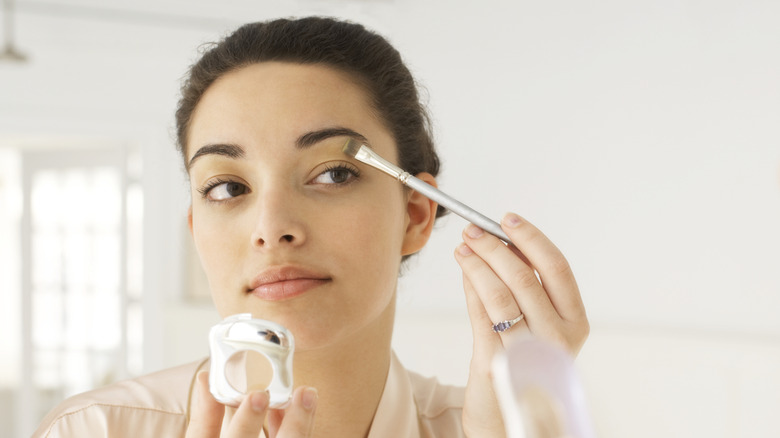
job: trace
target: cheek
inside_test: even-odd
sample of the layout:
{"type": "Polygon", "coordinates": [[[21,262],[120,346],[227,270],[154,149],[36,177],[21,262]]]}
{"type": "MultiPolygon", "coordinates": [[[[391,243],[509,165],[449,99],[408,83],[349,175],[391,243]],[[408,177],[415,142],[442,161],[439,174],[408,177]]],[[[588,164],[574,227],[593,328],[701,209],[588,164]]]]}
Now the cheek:
{"type": "Polygon", "coordinates": [[[219,287],[220,277],[231,275],[229,267],[236,266],[235,261],[231,258],[238,254],[236,247],[238,239],[239,226],[225,227],[219,223],[215,223],[208,214],[193,214],[193,237],[196,248],[207,277],[213,289],[219,287]]]}
{"type": "Polygon", "coordinates": [[[339,231],[332,236],[331,241],[338,241],[345,247],[341,248],[363,270],[370,271],[372,275],[397,276],[397,270],[396,265],[400,262],[405,226],[405,217],[401,198],[395,199],[388,199],[384,196],[385,202],[367,202],[341,216],[339,231]]]}

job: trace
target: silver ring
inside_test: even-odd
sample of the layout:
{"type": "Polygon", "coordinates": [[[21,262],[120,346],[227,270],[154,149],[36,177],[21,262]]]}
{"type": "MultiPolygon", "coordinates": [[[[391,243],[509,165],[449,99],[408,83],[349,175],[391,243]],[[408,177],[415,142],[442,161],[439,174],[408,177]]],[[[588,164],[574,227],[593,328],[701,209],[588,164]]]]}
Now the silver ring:
{"type": "Polygon", "coordinates": [[[507,320],[494,324],[492,327],[493,332],[498,333],[504,332],[510,328],[515,324],[523,319],[524,315],[521,313],[519,316],[511,320],[507,320]]]}

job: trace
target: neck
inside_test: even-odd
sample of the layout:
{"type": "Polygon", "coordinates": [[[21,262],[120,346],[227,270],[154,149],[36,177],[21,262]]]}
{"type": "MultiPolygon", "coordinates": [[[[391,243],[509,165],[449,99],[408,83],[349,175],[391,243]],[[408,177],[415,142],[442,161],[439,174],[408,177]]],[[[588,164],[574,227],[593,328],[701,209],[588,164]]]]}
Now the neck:
{"type": "Polygon", "coordinates": [[[391,342],[395,311],[394,301],[380,316],[363,329],[336,344],[314,350],[295,352],[294,378],[295,386],[305,385],[314,387],[318,390],[319,400],[315,418],[314,437],[367,437],[377,407],[381,398],[388,373],[391,357],[391,342]]]}

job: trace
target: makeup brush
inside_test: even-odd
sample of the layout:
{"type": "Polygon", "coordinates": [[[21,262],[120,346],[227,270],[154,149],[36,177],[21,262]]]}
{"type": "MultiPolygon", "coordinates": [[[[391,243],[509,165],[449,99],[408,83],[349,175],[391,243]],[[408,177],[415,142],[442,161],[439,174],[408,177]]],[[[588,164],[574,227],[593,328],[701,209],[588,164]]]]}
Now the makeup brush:
{"type": "Polygon", "coordinates": [[[382,171],[393,177],[402,183],[427,197],[491,234],[511,245],[511,241],[501,228],[499,224],[468,206],[453,198],[435,187],[428,184],[384,159],[366,145],[350,138],[341,149],[344,153],[364,163],[382,171]]]}

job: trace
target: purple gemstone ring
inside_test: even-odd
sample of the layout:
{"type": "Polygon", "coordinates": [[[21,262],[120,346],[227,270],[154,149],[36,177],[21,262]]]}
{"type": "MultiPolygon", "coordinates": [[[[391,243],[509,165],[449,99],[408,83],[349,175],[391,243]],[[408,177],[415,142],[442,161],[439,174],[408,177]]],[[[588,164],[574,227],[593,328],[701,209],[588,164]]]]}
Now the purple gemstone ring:
{"type": "Polygon", "coordinates": [[[495,324],[492,327],[493,332],[498,333],[504,332],[510,328],[515,324],[523,319],[524,315],[521,313],[519,316],[511,320],[505,320],[495,324]]]}

